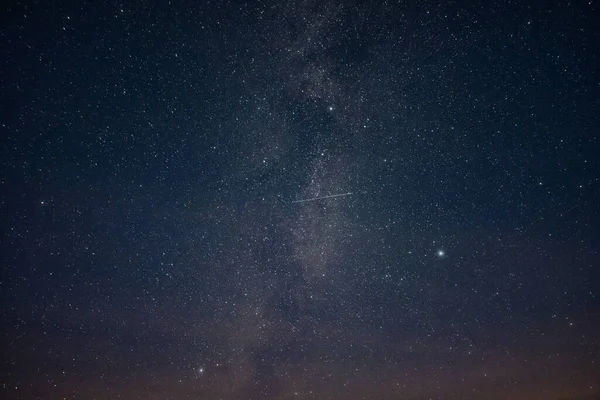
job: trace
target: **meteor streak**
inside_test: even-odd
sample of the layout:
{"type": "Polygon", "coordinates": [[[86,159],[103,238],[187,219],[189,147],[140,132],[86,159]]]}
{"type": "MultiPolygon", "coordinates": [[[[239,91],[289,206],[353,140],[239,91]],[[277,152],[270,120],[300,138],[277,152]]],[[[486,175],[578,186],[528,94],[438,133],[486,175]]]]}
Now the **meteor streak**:
{"type": "Polygon", "coordinates": [[[296,203],[313,201],[317,200],[333,198],[351,195],[352,193],[353,192],[349,192],[347,193],[337,194],[325,196],[311,198],[307,199],[302,199],[293,201],[290,203],[296,203]]]}

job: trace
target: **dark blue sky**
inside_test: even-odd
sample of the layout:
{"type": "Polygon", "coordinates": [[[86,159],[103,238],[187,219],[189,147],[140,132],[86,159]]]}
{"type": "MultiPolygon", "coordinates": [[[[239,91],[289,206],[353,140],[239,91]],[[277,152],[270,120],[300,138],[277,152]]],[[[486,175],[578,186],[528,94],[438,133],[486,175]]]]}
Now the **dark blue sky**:
{"type": "Polygon", "coordinates": [[[345,2],[308,1],[73,3],[8,2],[2,13],[0,79],[2,94],[0,153],[2,359],[0,393],[6,399],[70,398],[251,399],[599,399],[600,246],[600,99],[598,6],[594,1],[557,4],[517,2],[345,2]],[[301,202],[294,201],[346,193],[351,195],[301,202]]]}

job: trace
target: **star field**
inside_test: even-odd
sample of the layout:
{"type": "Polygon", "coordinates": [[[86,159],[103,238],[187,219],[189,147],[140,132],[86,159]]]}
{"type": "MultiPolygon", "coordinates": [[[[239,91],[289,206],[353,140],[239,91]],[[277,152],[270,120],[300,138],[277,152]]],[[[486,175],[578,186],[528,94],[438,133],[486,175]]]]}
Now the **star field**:
{"type": "Polygon", "coordinates": [[[0,396],[4,399],[437,399],[530,399],[567,400],[600,398],[600,159],[600,100],[597,2],[436,2],[259,0],[237,1],[91,3],[10,1],[2,12],[0,82],[3,95],[0,128],[1,281],[0,296],[2,354],[0,396]]]}

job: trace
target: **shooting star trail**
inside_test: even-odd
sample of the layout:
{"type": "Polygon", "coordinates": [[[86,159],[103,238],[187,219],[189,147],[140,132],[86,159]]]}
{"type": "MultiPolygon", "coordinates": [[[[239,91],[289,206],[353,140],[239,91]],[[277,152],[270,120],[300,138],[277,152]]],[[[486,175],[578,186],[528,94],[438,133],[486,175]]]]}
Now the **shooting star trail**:
{"type": "Polygon", "coordinates": [[[333,198],[345,196],[352,195],[352,192],[348,192],[348,193],[337,194],[325,196],[311,198],[307,199],[302,199],[293,201],[290,203],[297,203],[313,201],[317,200],[333,198]]]}

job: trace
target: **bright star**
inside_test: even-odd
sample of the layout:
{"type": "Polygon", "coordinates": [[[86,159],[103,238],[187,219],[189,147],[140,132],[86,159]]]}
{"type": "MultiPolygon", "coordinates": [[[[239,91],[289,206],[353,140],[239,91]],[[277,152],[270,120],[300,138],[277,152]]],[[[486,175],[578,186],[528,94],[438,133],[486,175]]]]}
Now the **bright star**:
{"type": "Polygon", "coordinates": [[[442,249],[438,249],[436,253],[439,258],[441,258],[445,256],[445,251],[442,249]]]}

